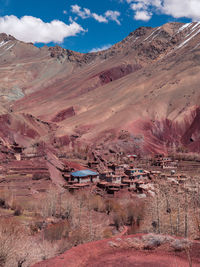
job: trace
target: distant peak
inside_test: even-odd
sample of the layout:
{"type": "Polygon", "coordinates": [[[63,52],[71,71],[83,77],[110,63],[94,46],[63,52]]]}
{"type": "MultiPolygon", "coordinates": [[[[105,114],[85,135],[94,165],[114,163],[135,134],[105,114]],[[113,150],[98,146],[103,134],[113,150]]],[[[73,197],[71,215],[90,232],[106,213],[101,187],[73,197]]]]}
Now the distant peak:
{"type": "Polygon", "coordinates": [[[135,30],[128,35],[129,36],[133,36],[133,35],[137,37],[140,37],[146,35],[148,31],[152,29],[152,27],[142,27],[144,26],[140,27],[135,30]]]}
{"type": "Polygon", "coordinates": [[[184,25],[184,23],[174,22],[169,22],[171,23],[167,23],[160,27],[169,34],[172,35],[182,26],[184,25]]]}
{"type": "Polygon", "coordinates": [[[0,41],[6,41],[4,42],[12,40],[11,41],[17,40],[14,38],[16,37],[10,36],[12,35],[8,35],[5,33],[0,33],[0,41]]]}

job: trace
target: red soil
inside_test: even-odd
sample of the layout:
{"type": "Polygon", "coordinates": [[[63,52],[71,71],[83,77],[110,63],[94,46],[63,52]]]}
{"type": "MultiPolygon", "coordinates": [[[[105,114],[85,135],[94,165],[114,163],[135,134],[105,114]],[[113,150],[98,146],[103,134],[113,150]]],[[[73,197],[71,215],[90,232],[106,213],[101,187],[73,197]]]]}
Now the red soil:
{"type": "Polygon", "coordinates": [[[73,169],[78,171],[79,170],[89,169],[76,162],[69,161],[67,160],[61,159],[61,160],[64,164],[70,168],[74,168],[73,169]]]}
{"type": "MultiPolygon", "coordinates": [[[[76,247],[75,247],[61,255],[52,259],[36,264],[32,267],[62,267],[66,266],[71,267],[85,267],[83,266],[92,267],[92,266],[99,267],[105,266],[112,267],[121,266],[126,267],[130,266],[147,267],[184,267],[189,266],[188,259],[185,251],[180,252],[176,252],[168,247],[166,246],[162,246],[153,250],[137,250],[123,245],[123,242],[127,240],[127,238],[133,237],[135,236],[123,237],[125,238],[119,239],[122,245],[118,246],[110,246],[111,240],[105,240],[90,243],[76,247]]],[[[193,267],[200,266],[200,260],[199,255],[200,247],[200,243],[194,242],[191,249],[190,254],[192,261],[193,267]]],[[[112,241],[117,244],[118,238],[112,241]]]]}
{"type": "Polygon", "coordinates": [[[52,122],[60,122],[64,120],[73,116],[75,116],[75,112],[73,107],[70,107],[66,109],[59,112],[52,120],[52,122]]]}
{"type": "Polygon", "coordinates": [[[135,65],[133,66],[129,64],[128,65],[124,65],[115,67],[108,70],[104,71],[103,72],[99,74],[99,78],[101,82],[102,85],[106,84],[113,81],[121,78],[129,74],[142,68],[141,65],[135,65]]]}

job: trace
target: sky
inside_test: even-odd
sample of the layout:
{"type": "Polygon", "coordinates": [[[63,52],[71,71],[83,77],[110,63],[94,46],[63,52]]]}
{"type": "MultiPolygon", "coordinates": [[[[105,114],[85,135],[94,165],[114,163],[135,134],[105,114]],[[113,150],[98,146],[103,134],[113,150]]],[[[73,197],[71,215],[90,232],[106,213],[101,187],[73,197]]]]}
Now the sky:
{"type": "Polygon", "coordinates": [[[31,42],[38,46],[46,45],[51,46],[58,45],[64,48],[84,53],[107,49],[112,45],[120,41],[137,28],[143,26],[157,27],[166,23],[175,21],[187,23],[193,21],[200,21],[200,0],[56,0],[0,0],[0,33],[4,32],[12,35],[19,40],[26,42],[31,42]]]}

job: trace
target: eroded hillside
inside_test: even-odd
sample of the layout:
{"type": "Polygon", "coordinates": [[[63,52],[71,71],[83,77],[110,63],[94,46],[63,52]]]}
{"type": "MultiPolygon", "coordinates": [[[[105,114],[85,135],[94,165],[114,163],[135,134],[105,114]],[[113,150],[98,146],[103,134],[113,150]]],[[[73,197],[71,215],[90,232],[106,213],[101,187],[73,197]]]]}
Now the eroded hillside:
{"type": "MultiPolygon", "coordinates": [[[[200,151],[199,126],[199,109],[200,33],[200,23],[193,22],[189,24],[172,23],[156,28],[139,28],[122,41],[105,51],[94,53],[82,54],[57,47],[50,48],[46,47],[38,48],[33,45],[21,42],[10,36],[1,33],[0,42],[0,72],[1,114],[7,113],[14,118],[26,114],[30,114],[42,121],[54,124],[54,130],[41,139],[52,146],[68,151],[77,145],[87,147],[102,149],[109,146],[122,150],[133,150],[138,142],[141,151],[156,152],[169,150],[174,148],[191,151],[200,151]]],[[[11,129],[24,137],[24,132],[18,129],[17,123],[11,129]]],[[[37,141],[42,138],[35,136],[33,141],[37,141]]]]}

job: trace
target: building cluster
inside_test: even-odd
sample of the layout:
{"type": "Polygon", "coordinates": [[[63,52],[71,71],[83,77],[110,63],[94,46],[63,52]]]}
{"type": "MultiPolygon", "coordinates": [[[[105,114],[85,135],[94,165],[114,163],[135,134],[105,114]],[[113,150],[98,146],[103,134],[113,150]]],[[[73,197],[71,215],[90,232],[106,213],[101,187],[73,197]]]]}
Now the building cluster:
{"type": "Polygon", "coordinates": [[[147,195],[154,196],[156,191],[155,184],[155,180],[159,179],[162,181],[166,181],[170,186],[185,185],[188,179],[188,178],[185,174],[177,172],[177,168],[178,162],[171,159],[162,155],[156,155],[152,162],[151,166],[146,170],[143,167],[137,167],[143,165],[138,163],[135,155],[130,155],[128,163],[124,164],[108,163],[103,171],[96,171],[98,168],[98,164],[95,162],[89,162],[88,166],[92,169],[87,169],[76,171],[72,171],[64,175],[66,182],[67,183],[63,186],[71,192],[81,189],[86,188],[93,186],[97,189],[107,193],[113,195],[123,190],[127,190],[131,192],[138,193],[141,197],[147,195]]]}
{"type": "Polygon", "coordinates": [[[155,166],[159,166],[163,169],[176,169],[178,164],[178,161],[176,160],[174,160],[169,157],[165,157],[164,155],[160,154],[156,155],[155,154],[154,163],[155,166]]]}
{"type": "MultiPolygon", "coordinates": [[[[178,165],[178,161],[173,160],[169,157],[165,157],[164,155],[157,155],[153,158],[147,159],[137,158],[137,155],[132,154],[128,155],[122,159],[110,162],[104,160],[103,168],[98,160],[96,159],[87,163],[87,165],[83,166],[75,162],[71,162],[63,158],[57,157],[53,152],[48,149],[44,150],[42,146],[36,147],[36,153],[30,154],[24,153],[24,148],[20,147],[17,143],[13,143],[12,146],[8,147],[1,145],[1,162],[0,175],[2,175],[2,182],[0,188],[5,186],[6,181],[12,182],[11,178],[6,176],[18,177],[16,185],[16,188],[31,188],[30,192],[43,192],[48,187],[47,185],[50,180],[55,184],[62,186],[71,192],[91,187],[98,193],[105,193],[113,195],[124,190],[127,190],[134,193],[138,193],[140,197],[148,195],[154,196],[156,191],[156,185],[155,181],[159,179],[167,181],[171,186],[183,185],[186,189],[188,177],[182,173],[178,173],[177,167],[178,165]]],[[[189,184],[188,190],[193,190],[189,184]]]]}
{"type": "Polygon", "coordinates": [[[85,188],[89,187],[93,185],[109,194],[113,195],[123,189],[126,189],[133,192],[143,193],[147,191],[151,194],[153,194],[153,185],[151,182],[151,172],[145,170],[141,168],[137,168],[132,165],[123,164],[119,165],[115,164],[111,164],[107,166],[107,170],[102,171],[101,173],[91,170],[87,169],[73,172],[65,176],[66,183],[64,187],[72,192],[81,188],[85,188]]]}

